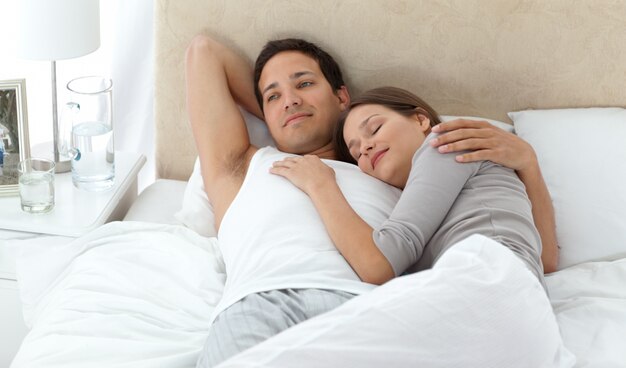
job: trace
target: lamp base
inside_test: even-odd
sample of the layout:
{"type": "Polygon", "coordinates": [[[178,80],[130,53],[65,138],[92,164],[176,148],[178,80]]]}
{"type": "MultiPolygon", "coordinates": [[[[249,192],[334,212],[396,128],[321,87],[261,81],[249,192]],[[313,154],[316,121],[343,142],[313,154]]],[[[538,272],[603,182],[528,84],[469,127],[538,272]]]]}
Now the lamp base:
{"type": "Polygon", "coordinates": [[[68,157],[62,157],[56,162],[54,158],[53,142],[44,142],[39,144],[32,146],[31,149],[31,157],[45,158],[50,160],[55,161],[55,173],[63,173],[71,171],[71,159],[68,157]]]}
{"type": "Polygon", "coordinates": [[[71,161],[69,160],[65,160],[67,161],[61,161],[55,162],[55,173],[63,173],[71,171],[71,161]]]}

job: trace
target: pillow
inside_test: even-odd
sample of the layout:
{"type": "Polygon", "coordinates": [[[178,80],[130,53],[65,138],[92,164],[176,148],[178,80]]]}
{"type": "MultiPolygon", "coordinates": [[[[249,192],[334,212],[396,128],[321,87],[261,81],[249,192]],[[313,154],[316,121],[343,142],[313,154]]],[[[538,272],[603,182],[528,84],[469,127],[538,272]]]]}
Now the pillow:
{"type": "Polygon", "coordinates": [[[215,228],[215,220],[212,206],[205,191],[204,185],[201,173],[199,158],[196,158],[193,171],[185,189],[182,204],[182,208],[174,214],[175,219],[187,227],[193,230],[202,236],[211,237],[217,236],[217,232],[215,228]]]}
{"type": "MultiPolygon", "coordinates": [[[[202,235],[208,237],[218,236],[215,227],[213,209],[206,194],[200,168],[200,163],[198,157],[194,163],[194,168],[184,192],[182,208],[174,214],[175,219],[184,225],[202,235]]],[[[242,108],[239,108],[246,122],[250,138],[251,143],[257,147],[274,146],[274,142],[265,123],[242,108]]]]}
{"type": "Polygon", "coordinates": [[[483,117],[467,116],[458,116],[440,115],[441,122],[445,122],[457,119],[481,120],[484,120],[497,127],[504,130],[509,132],[514,133],[514,125],[491,119],[481,118],[483,117]]]}
{"type": "Polygon", "coordinates": [[[626,110],[621,108],[582,108],[578,109],[532,110],[508,113],[518,135],[533,146],[555,208],[557,238],[561,249],[559,269],[585,262],[603,260],[612,260],[626,256],[626,163],[626,110]]]}
{"type": "MultiPolygon", "coordinates": [[[[199,159],[196,159],[193,171],[184,193],[182,209],[174,215],[176,219],[199,234],[208,237],[216,236],[217,232],[215,228],[213,210],[206,194],[200,169],[199,159]]],[[[242,109],[241,110],[246,122],[252,144],[258,147],[274,146],[274,143],[264,122],[242,109]]],[[[485,120],[496,126],[511,132],[513,131],[513,125],[494,120],[477,117],[459,116],[440,116],[443,122],[460,118],[464,118],[478,120],[485,120]]]]}

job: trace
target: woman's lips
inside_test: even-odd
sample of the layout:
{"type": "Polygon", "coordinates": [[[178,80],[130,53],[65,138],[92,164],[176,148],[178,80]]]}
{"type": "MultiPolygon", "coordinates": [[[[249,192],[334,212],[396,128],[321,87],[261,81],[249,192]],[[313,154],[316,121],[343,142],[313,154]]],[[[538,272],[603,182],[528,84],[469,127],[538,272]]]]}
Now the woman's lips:
{"type": "Polygon", "coordinates": [[[372,169],[376,169],[375,168],[377,164],[383,156],[388,150],[389,149],[385,149],[377,152],[373,155],[371,161],[372,169]]]}

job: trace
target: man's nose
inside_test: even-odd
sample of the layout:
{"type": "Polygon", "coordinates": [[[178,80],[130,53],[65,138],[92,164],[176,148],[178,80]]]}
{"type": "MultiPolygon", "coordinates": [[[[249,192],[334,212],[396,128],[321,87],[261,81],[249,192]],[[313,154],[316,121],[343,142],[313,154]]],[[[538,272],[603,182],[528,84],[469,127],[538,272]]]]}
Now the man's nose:
{"type": "Polygon", "coordinates": [[[287,110],[292,107],[301,105],[302,101],[300,97],[296,91],[291,90],[284,93],[284,109],[287,110]]]}

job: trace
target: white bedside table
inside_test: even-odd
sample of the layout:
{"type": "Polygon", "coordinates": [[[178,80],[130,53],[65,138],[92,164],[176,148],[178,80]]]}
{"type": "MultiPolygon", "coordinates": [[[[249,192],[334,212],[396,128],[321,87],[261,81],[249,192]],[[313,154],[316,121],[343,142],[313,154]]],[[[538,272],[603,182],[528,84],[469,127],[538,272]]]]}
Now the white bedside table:
{"type": "Polygon", "coordinates": [[[44,214],[31,214],[21,211],[19,196],[0,197],[0,229],[4,229],[38,233],[42,233],[77,237],[107,222],[121,219],[137,196],[137,174],[146,161],[144,156],[136,153],[116,152],[115,163],[116,174],[114,187],[110,190],[102,192],[89,192],[76,189],[72,183],[70,172],[55,175],[55,207],[51,212],[44,214]]]}
{"type": "Polygon", "coordinates": [[[111,190],[104,192],[86,192],[74,188],[71,179],[71,173],[55,174],[55,208],[47,214],[29,214],[21,211],[19,196],[0,197],[0,367],[9,367],[11,362],[27,332],[22,315],[15,265],[15,254],[21,241],[40,237],[42,241],[67,242],[96,228],[104,223],[122,219],[137,196],[137,174],[146,162],[145,156],[136,153],[116,152],[115,160],[116,170],[115,185],[111,190]]]}

